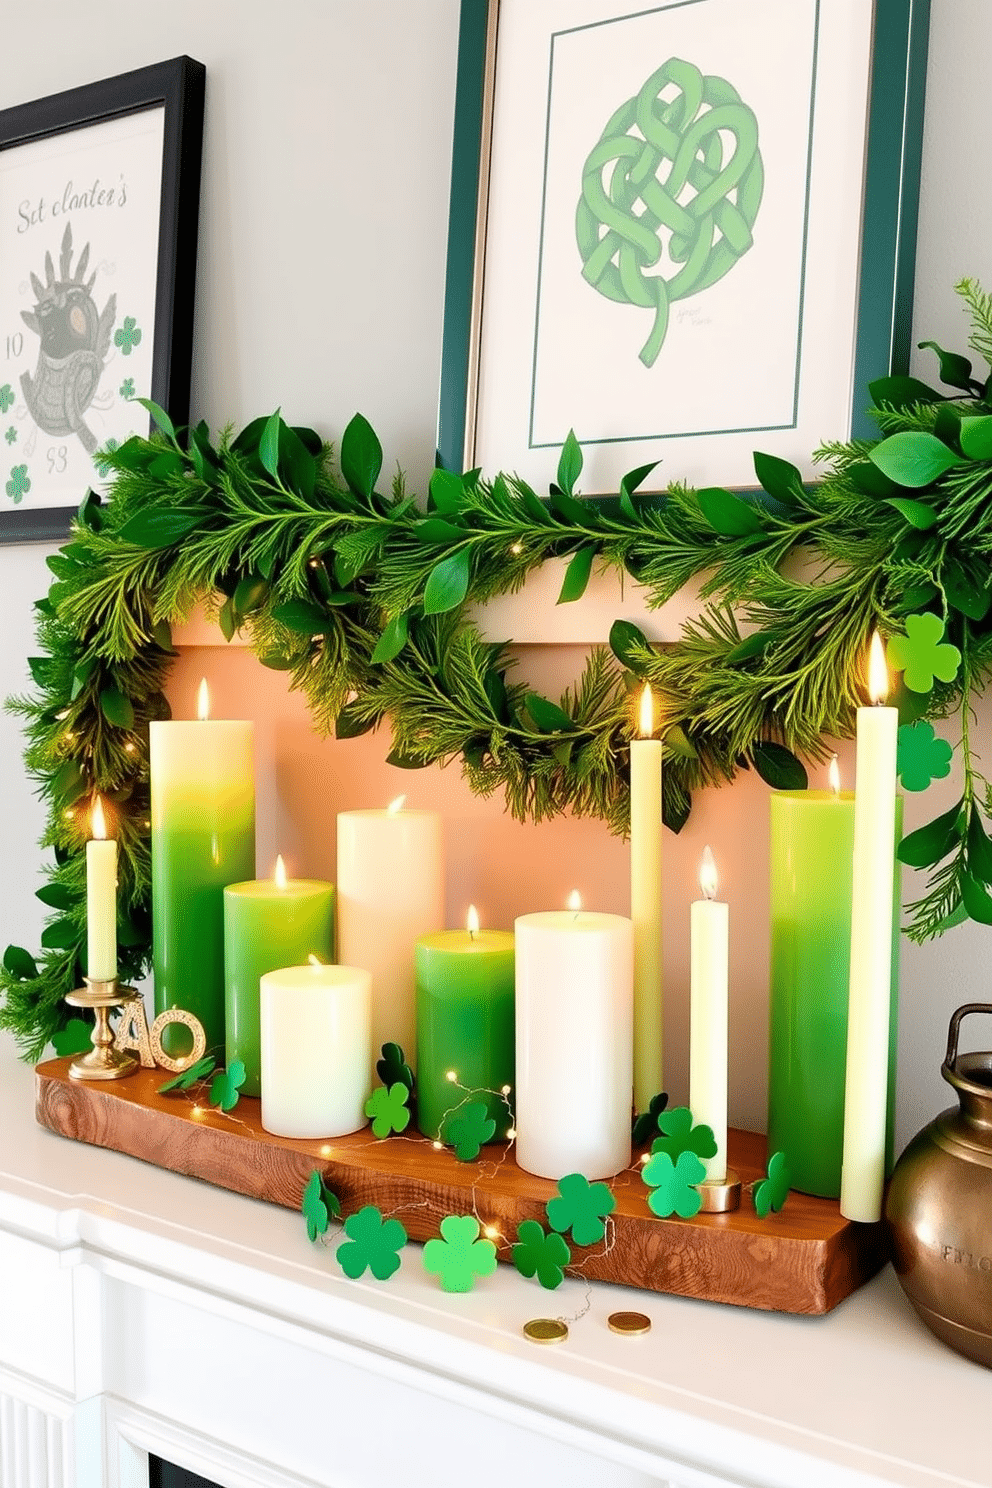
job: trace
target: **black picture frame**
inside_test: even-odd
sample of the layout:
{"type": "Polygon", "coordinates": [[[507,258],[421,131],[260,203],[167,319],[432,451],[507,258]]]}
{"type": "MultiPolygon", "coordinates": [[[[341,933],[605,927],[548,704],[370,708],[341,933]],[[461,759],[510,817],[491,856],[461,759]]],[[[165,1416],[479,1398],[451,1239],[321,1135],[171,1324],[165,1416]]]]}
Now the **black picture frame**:
{"type": "MultiPolygon", "coordinates": [[[[150,109],[163,108],[163,146],[150,399],[166,410],[176,425],[188,422],[205,90],[205,66],[185,55],[0,111],[0,152],[11,151],[30,143],[150,109]]],[[[62,540],[67,535],[73,513],[87,493],[82,489],[75,500],[67,505],[0,512],[0,544],[62,540]]]]}

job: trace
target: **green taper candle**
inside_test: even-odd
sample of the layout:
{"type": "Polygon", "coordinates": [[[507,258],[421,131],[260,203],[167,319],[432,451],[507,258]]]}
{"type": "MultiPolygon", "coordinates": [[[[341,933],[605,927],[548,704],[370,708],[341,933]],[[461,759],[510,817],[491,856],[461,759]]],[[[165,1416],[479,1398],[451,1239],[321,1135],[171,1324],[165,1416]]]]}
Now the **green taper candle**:
{"type": "Polygon", "coordinates": [[[262,975],[285,968],[306,965],[312,955],[325,964],[334,960],[333,911],[334,886],[319,880],[287,880],[282,858],[278,857],[273,879],[230,884],[223,890],[226,1057],[228,1068],[235,1059],[244,1063],[246,1078],[240,1093],[257,1097],[261,1095],[260,982],[262,975]]]}
{"type": "Polygon", "coordinates": [[[446,1113],[473,1099],[486,1102],[489,1118],[496,1120],[495,1140],[506,1136],[512,1122],[502,1092],[513,1088],[515,1055],[514,1006],[514,935],[509,931],[479,930],[470,918],[471,928],[461,931],[440,931],[419,938],[415,950],[417,1033],[417,1109],[420,1131],[435,1140],[441,1135],[446,1113]]]}
{"type": "MultiPolygon", "coordinates": [[[[795,1190],[827,1198],[839,1198],[843,1146],[853,867],[854,792],[826,790],[772,792],[770,849],[771,895],[768,1130],[768,1152],[782,1151],[785,1155],[795,1190]]],[[[890,1072],[894,1067],[896,1020],[893,1012],[890,1040],[890,1072]]],[[[895,987],[898,946],[898,908],[893,931],[895,987]]],[[[901,801],[897,802],[897,818],[901,825],[901,801]]]]}
{"type": "MultiPolygon", "coordinates": [[[[253,724],[245,721],[205,721],[206,702],[201,698],[201,721],[155,722],[150,724],[151,837],[153,908],[153,954],[156,1014],[176,1006],[194,1014],[204,1026],[208,1048],[219,1058],[224,1050],[223,887],[255,876],[255,818],[253,768],[253,724]]],[[[170,1048],[171,1029],[164,1036],[166,1051],[179,1057],[184,1051],[181,1032],[170,1048]]]]}

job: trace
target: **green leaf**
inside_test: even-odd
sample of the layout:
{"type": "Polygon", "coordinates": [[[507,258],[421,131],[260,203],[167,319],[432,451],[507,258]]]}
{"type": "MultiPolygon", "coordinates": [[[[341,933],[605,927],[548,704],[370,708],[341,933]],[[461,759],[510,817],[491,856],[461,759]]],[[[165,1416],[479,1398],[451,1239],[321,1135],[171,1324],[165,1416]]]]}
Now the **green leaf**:
{"type": "Polygon", "coordinates": [[[271,613],[273,619],[295,633],[312,635],[325,634],[335,629],[335,622],[323,609],[310,601],[301,599],[294,599],[274,607],[271,613]]]}
{"type": "Polygon", "coordinates": [[[590,513],[586,506],[563,491],[556,491],[551,495],[549,504],[551,509],[559,516],[572,525],[586,526],[590,513]]]}
{"type": "Polygon", "coordinates": [[[429,495],[435,509],[445,515],[457,515],[462,508],[464,497],[464,488],[462,478],[453,472],[439,468],[433,471],[429,484],[429,495]]]}
{"type": "MultiPolygon", "coordinates": [[[[533,489],[524,482],[520,481],[517,485],[518,495],[528,515],[535,524],[545,526],[552,525],[549,505],[541,500],[533,489]]],[[[506,495],[506,487],[503,479],[500,475],[493,484],[494,495],[498,498],[506,495]]]]}
{"type": "Polygon", "coordinates": [[[664,744],[671,754],[686,759],[698,759],[698,751],[680,724],[672,724],[664,732],[664,744]]]}
{"type": "Polygon", "coordinates": [[[728,653],[725,659],[725,664],[733,666],[762,655],[777,638],[774,633],[765,631],[755,633],[746,637],[728,653]]]}
{"type": "Polygon", "coordinates": [[[73,920],[67,918],[63,918],[53,922],[44,929],[41,936],[41,946],[46,949],[71,949],[79,943],[83,934],[73,920]]]}
{"type": "Polygon", "coordinates": [[[960,442],[963,453],[973,460],[984,461],[992,459],[992,416],[962,418],[960,426],[960,442]]]}
{"type": "Polygon", "coordinates": [[[728,491],[721,488],[705,488],[696,492],[696,498],[705,519],[719,535],[731,537],[748,535],[764,531],[764,527],[756,509],[728,491]]]}
{"type": "Polygon", "coordinates": [[[896,493],[900,488],[868,460],[854,462],[846,468],[845,474],[857,490],[864,494],[883,498],[896,493]]]}
{"type": "Polygon", "coordinates": [[[627,497],[627,506],[625,510],[629,508],[629,512],[635,514],[630,498],[647,477],[657,466],[661,462],[656,461],[636,468],[623,476],[620,483],[620,490],[621,504],[623,504],[623,498],[627,497]]]}
{"type": "Polygon", "coordinates": [[[393,660],[403,649],[408,639],[409,615],[405,612],[390,619],[378,640],[370,658],[372,664],[376,665],[393,660]]]}
{"type": "Polygon", "coordinates": [[[543,733],[556,733],[574,729],[574,721],[562,708],[537,693],[527,692],[524,701],[527,711],[539,731],[543,733]]]}
{"type": "Polygon", "coordinates": [[[429,517],[416,521],[413,525],[413,533],[419,541],[429,544],[448,544],[461,541],[465,538],[465,528],[437,517],[429,517]]]}
{"type": "Polygon", "coordinates": [[[908,866],[916,868],[930,867],[941,861],[961,841],[960,818],[964,799],[957,802],[951,809],[903,838],[897,850],[898,860],[908,866]]]}
{"type": "Polygon", "coordinates": [[[78,508],[77,516],[80,524],[86,527],[93,532],[98,532],[102,529],[103,521],[103,515],[101,509],[101,498],[95,491],[89,490],[78,508]]]}
{"type": "Polygon", "coordinates": [[[933,428],[935,436],[950,447],[955,448],[959,445],[962,420],[961,412],[953,403],[945,402],[939,405],[933,428]]]}
{"type": "Polygon", "coordinates": [[[898,409],[920,403],[931,404],[942,401],[942,395],[926,384],[910,376],[895,375],[874,380],[868,384],[869,395],[876,407],[888,406],[898,409]]]}
{"type": "Polygon", "coordinates": [[[928,486],[940,476],[961,462],[960,458],[933,434],[915,431],[902,431],[887,438],[869,452],[869,458],[883,473],[902,487],[916,489],[928,486]]]}
{"type": "Polygon", "coordinates": [[[135,718],[133,706],[129,698],[118,689],[110,687],[100,692],[100,703],[102,712],[107,721],[116,727],[130,729],[134,728],[135,718]]]}
{"type": "Polygon", "coordinates": [[[805,789],[808,784],[807,772],[800,760],[784,746],[772,741],[761,741],[754,746],[751,756],[755,770],[768,785],[777,790],[788,790],[805,789]]]}
{"type": "Polygon", "coordinates": [[[967,871],[961,874],[961,896],[970,918],[978,923],[992,925],[992,897],[984,886],[967,871]]]}
{"type": "Polygon", "coordinates": [[[340,452],[341,471],[348,486],[358,496],[367,498],[372,495],[382,466],[382,448],[374,430],[362,414],[356,413],[347,426],[342,437],[340,452]]]}
{"type": "Polygon", "coordinates": [[[499,721],[504,723],[509,721],[507,693],[503,673],[491,668],[483,676],[483,687],[495,718],[499,721]]]}
{"type": "Polygon", "coordinates": [[[568,563],[557,603],[559,604],[577,601],[584,594],[591,574],[592,564],[598,550],[598,544],[590,543],[578,549],[568,563]]]}
{"type": "Polygon", "coordinates": [[[973,621],[983,621],[992,606],[992,580],[987,570],[980,576],[953,557],[946,557],[942,570],[941,579],[948,604],[973,621]]]}
{"type": "Polygon", "coordinates": [[[283,422],[279,422],[278,459],[286,485],[308,502],[312,501],[316,485],[317,462],[295,431],[283,422]]]}
{"type": "Polygon", "coordinates": [[[53,797],[65,808],[73,804],[88,791],[88,783],[78,763],[73,758],[64,761],[51,779],[53,797]]]}
{"type": "Polygon", "coordinates": [[[470,550],[465,546],[457,550],[441,561],[431,570],[425,586],[423,608],[425,615],[441,614],[455,609],[465,600],[470,580],[470,550]]]}
{"type": "Polygon", "coordinates": [[[992,844],[984,829],[978,809],[973,806],[970,817],[967,840],[968,850],[968,868],[975,878],[987,885],[992,885],[992,844]]]}
{"type": "Polygon", "coordinates": [[[612,624],[609,636],[609,645],[617,659],[629,670],[638,676],[644,676],[646,672],[645,663],[639,653],[642,648],[650,652],[652,648],[647,638],[637,625],[632,622],[624,620],[617,620],[612,624]]]}
{"type": "Polygon", "coordinates": [[[152,630],[152,636],[155,644],[160,650],[173,655],[177,654],[173,646],[171,627],[168,621],[163,618],[154,623],[152,630]]]}
{"type": "Polygon", "coordinates": [[[170,450],[160,452],[149,466],[147,473],[150,479],[160,481],[165,481],[185,473],[186,465],[180,453],[170,450]]]}
{"type": "Polygon", "coordinates": [[[264,603],[269,591],[269,585],[259,573],[248,573],[240,580],[235,590],[233,598],[234,607],[239,615],[244,616],[254,612],[264,603]]]}
{"type": "Polygon", "coordinates": [[[928,348],[934,350],[938,357],[942,383],[969,392],[979,387],[972,376],[972,364],[969,359],[958,353],[945,351],[933,340],[918,343],[919,349],[928,348]]]}
{"type": "Polygon", "coordinates": [[[190,508],[177,506],[172,508],[150,508],[136,513],[125,522],[118,534],[121,541],[154,550],[172,546],[202,524],[208,513],[204,507],[190,508]]]}
{"type": "Polygon", "coordinates": [[[335,739],[347,739],[361,736],[369,732],[374,726],[375,718],[364,720],[357,715],[354,704],[349,704],[342,708],[335,720],[335,739]]]}
{"type": "Polygon", "coordinates": [[[6,947],[3,958],[3,966],[10,975],[22,981],[35,979],[38,975],[38,967],[33,957],[24,948],[11,944],[6,947]]]}
{"type": "Polygon", "coordinates": [[[156,403],[149,399],[139,397],[131,400],[143,406],[149,414],[156,425],[174,442],[176,441],[176,430],[168,414],[156,403]]]}
{"type": "Polygon", "coordinates": [[[259,441],[258,452],[259,459],[265,471],[274,479],[278,479],[278,466],[280,427],[282,423],[280,412],[278,408],[266,421],[259,441]]]}
{"type": "Polygon", "coordinates": [[[431,761],[404,753],[400,748],[394,748],[387,757],[386,763],[396,768],[415,770],[426,768],[431,761]]]}
{"type": "Polygon", "coordinates": [[[894,497],[886,499],[886,503],[894,508],[916,529],[922,531],[927,530],[936,524],[938,516],[934,509],[924,503],[907,498],[894,497]]]}
{"type": "Polygon", "coordinates": [[[218,612],[218,625],[226,641],[231,642],[237,630],[237,621],[232,597],[228,597],[218,612]]]}
{"type": "Polygon", "coordinates": [[[257,654],[260,663],[269,669],[280,671],[291,671],[296,663],[292,657],[276,650],[269,650],[257,654]]]}
{"type": "Polygon", "coordinates": [[[753,455],[754,468],[759,483],[767,493],[784,504],[792,505],[803,496],[803,482],[801,472],[789,462],[778,457],[756,451],[753,455]]]}
{"type": "Polygon", "coordinates": [[[575,484],[583,467],[583,458],[581,450],[573,430],[570,429],[562,448],[557,471],[557,484],[566,497],[573,494],[575,484]]]}
{"type": "Polygon", "coordinates": [[[61,883],[49,883],[36,890],[36,896],[41,902],[54,909],[66,910],[81,902],[82,896],[73,893],[61,883]]]}

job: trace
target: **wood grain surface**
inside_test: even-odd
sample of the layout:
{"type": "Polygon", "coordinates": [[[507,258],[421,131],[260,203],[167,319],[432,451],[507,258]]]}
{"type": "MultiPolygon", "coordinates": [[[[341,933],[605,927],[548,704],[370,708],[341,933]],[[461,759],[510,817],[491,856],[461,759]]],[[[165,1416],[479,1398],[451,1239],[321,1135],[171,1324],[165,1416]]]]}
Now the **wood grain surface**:
{"type": "MultiPolygon", "coordinates": [[[[120,1080],[88,1083],[69,1079],[70,1058],[49,1060],[36,1068],[36,1116],[40,1124],[65,1137],[108,1148],[255,1198],[299,1209],[304,1186],[316,1167],[341,1202],[344,1216],[372,1203],[385,1214],[397,1212],[412,1239],[425,1240],[438,1234],[440,1219],[451,1213],[473,1213],[500,1232],[500,1259],[507,1259],[521,1219],[545,1220],[544,1207],[557,1185],[521,1172],[506,1146],[485,1147],[477,1163],[464,1163],[417,1134],[376,1140],[369,1129],[327,1142],[274,1137],[260,1127],[260,1101],[244,1096],[229,1116],[197,1103],[191,1092],[156,1093],[167,1077],[161,1070],[140,1070],[120,1080]]],[[[610,1182],[617,1204],[608,1243],[573,1250],[573,1261],[588,1278],[718,1302],[802,1314],[824,1314],[879,1270],[885,1259],[882,1225],[856,1225],[841,1217],[837,1202],[791,1193],[782,1211],[759,1220],[746,1190],[739,1210],[725,1215],[698,1215],[694,1220],[658,1219],[647,1206],[647,1191],[635,1167],[610,1182]]],[[[730,1131],[730,1162],[746,1186],[764,1175],[765,1139],[756,1133],[730,1131]]]]}

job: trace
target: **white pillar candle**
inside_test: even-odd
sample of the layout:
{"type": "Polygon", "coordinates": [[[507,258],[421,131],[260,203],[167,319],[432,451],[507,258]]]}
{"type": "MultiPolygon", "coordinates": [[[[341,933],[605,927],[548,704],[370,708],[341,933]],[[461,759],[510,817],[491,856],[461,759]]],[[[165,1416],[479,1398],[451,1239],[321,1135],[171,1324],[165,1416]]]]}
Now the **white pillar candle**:
{"type": "Polygon", "coordinates": [[[892,934],[895,874],[896,790],[898,710],[883,706],[889,685],[881,642],[876,632],[871,649],[869,692],[874,706],[858,709],[853,861],[854,860],[844,1132],[840,1204],[842,1216],[858,1222],[875,1222],[881,1218],[885,1163],[891,1006],[892,934]]]}
{"type": "Polygon", "coordinates": [[[415,941],[421,936],[444,928],[444,881],[441,819],[437,813],[403,809],[403,797],[384,810],[356,810],[337,815],[337,868],[338,958],[343,963],[366,968],[372,975],[372,1054],[377,1058],[383,1042],[399,1042],[412,1066],[416,1060],[416,1004],[414,962],[415,941]]]}
{"type": "Polygon", "coordinates": [[[723,1184],[727,1177],[729,905],[715,900],[717,877],[711,850],[706,846],[700,871],[700,882],[704,898],[691,904],[689,1105],[695,1122],[712,1128],[717,1150],[713,1158],[703,1159],[707,1180],[723,1184]]]}
{"type": "Polygon", "coordinates": [[[260,1117],[263,1128],[275,1135],[297,1138],[330,1138],[356,1131],[367,1125],[364,1107],[371,1088],[371,1008],[369,972],[352,966],[315,964],[276,970],[260,977],[261,1100],[260,1117]]]}
{"type": "Polygon", "coordinates": [[[516,1158],[521,1169],[554,1180],[576,1171],[591,1180],[611,1177],[629,1165],[631,1152],[632,1039],[633,1033],[633,938],[631,920],[616,915],[587,912],[576,907],[566,911],[529,914],[516,919],[516,1158]]]}
{"type": "Polygon", "coordinates": [[[117,929],[116,925],[117,841],[108,837],[101,798],[97,796],[92,814],[91,827],[93,835],[86,845],[87,917],[87,975],[90,980],[111,980],[117,977],[117,929]]]}
{"type": "Polygon", "coordinates": [[[653,727],[651,688],[645,683],[640,704],[640,737],[630,741],[630,847],[631,913],[634,941],[634,1033],[633,1056],[634,1104],[638,1113],[647,1111],[651,1098],[663,1090],[662,906],[662,741],[652,738],[653,727]]]}

